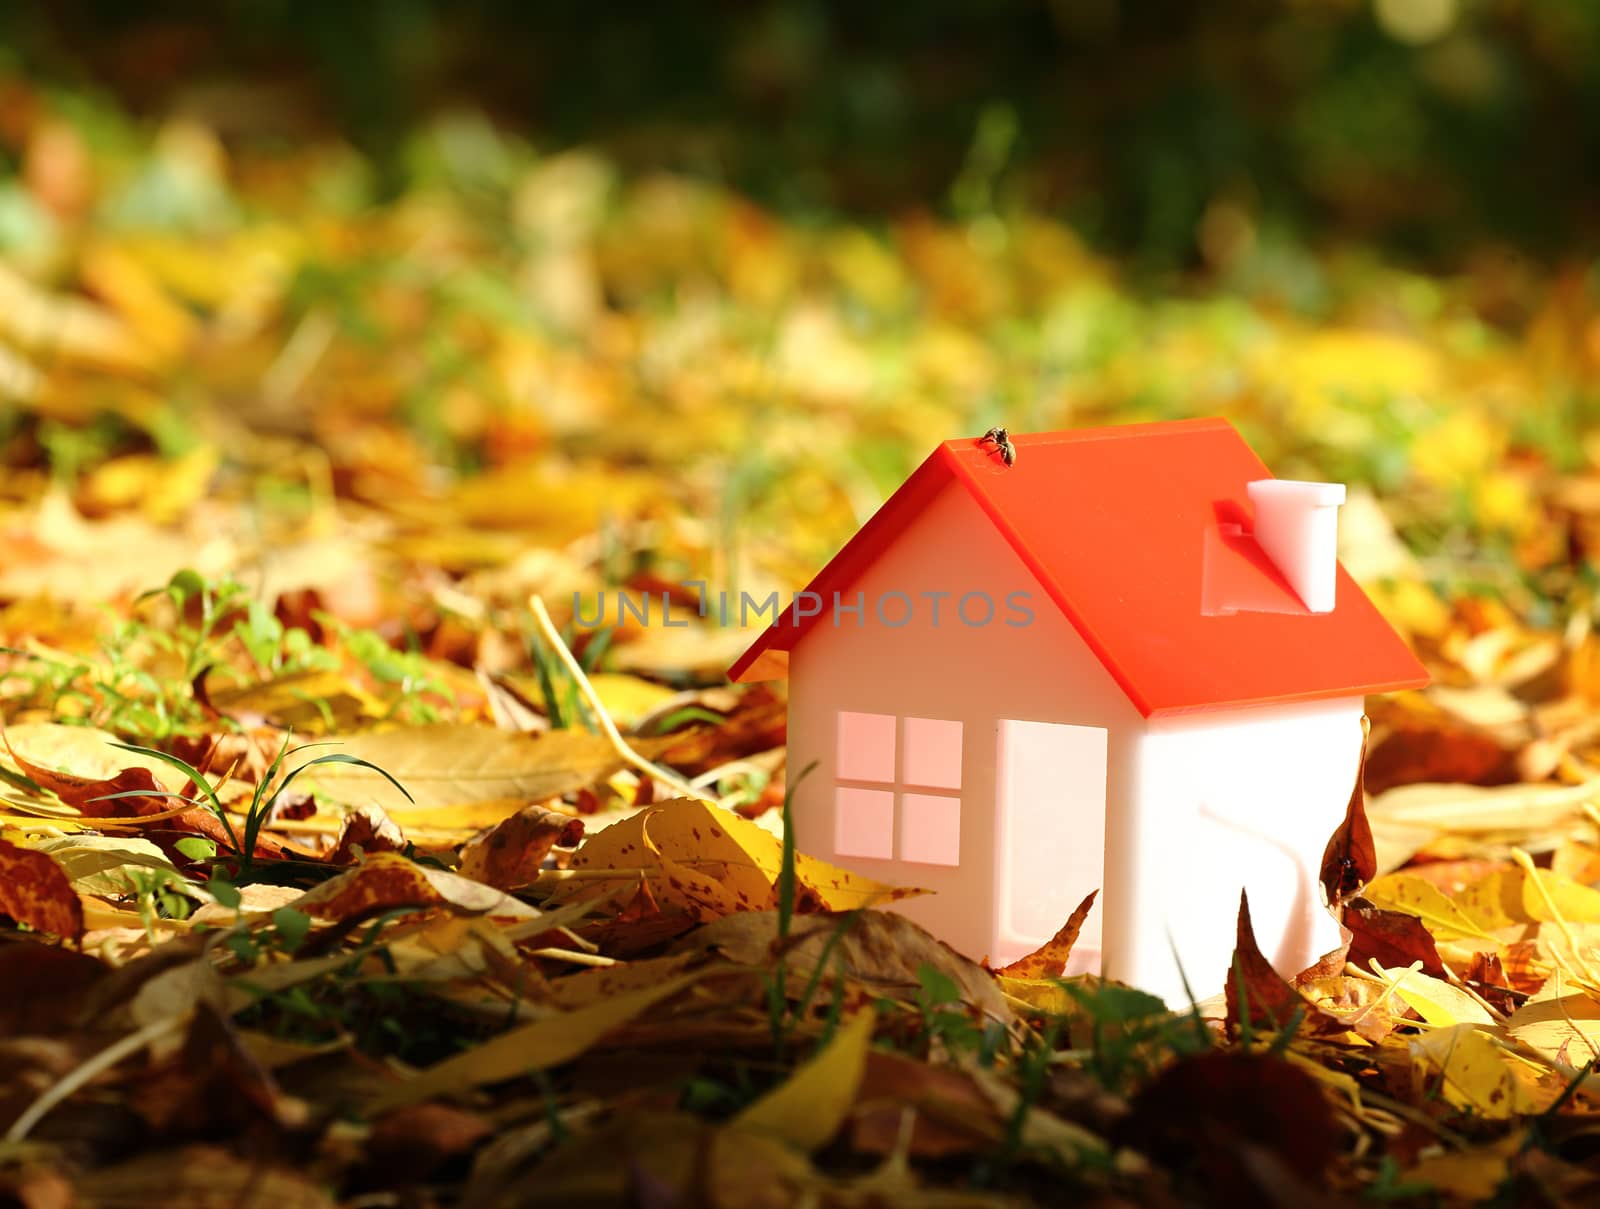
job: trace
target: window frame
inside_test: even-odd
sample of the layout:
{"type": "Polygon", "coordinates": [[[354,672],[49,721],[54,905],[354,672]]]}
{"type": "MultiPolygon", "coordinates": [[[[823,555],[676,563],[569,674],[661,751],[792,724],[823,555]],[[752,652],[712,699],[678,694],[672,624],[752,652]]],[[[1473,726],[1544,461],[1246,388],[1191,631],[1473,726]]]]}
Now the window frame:
{"type": "MultiPolygon", "coordinates": [[[[961,863],[961,825],[964,788],[965,722],[959,719],[841,709],[835,711],[834,736],[834,771],[832,800],[834,849],[838,855],[856,859],[911,863],[942,868],[958,868],[961,863]],[[942,823],[952,831],[948,853],[942,840],[936,843],[940,856],[930,856],[926,850],[909,857],[906,830],[918,803],[931,799],[954,803],[954,818],[942,823]],[[863,737],[847,735],[850,719],[871,719],[869,725],[882,729],[884,719],[894,719],[889,765],[893,777],[885,779],[843,775],[846,767],[858,771],[873,754],[848,747],[863,737]],[[862,793],[889,794],[888,851],[878,851],[878,843],[862,843],[858,837],[847,837],[847,820],[864,807],[862,793]],[[920,729],[916,724],[953,728],[954,758],[938,749],[942,738],[935,732],[917,738],[916,745],[934,744],[919,760],[919,771],[937,770],[933,779],[945,782],[935,785],[908,778],[908,732],[920,729]],[[871,846],[874,852],[859,850],[871,846]]],[[[947,733],[942,740],[948,752],[952,737],[947,733]]],[[[874,829],[882,825],[873,819],[874,829]]]]}

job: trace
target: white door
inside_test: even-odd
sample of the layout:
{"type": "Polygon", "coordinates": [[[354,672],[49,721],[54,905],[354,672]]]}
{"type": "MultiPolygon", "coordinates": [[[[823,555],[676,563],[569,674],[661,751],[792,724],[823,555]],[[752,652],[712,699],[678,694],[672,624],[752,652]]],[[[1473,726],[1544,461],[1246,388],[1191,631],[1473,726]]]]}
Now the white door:
{"type": "MultiPolygon", "coordinates": [[[[996,887],[999,908],[996,965],[1009,962],[1036,949],[1056,933],[1087,894],[1103,887],[1106,799],[1107,731],[1103,728],[1007,719],[999,721],[996,808],[998,827],[996,887]]],[[[1103,901],[1097,901],[1078,937],[1067,972],[1099,971],[1103,901]]]]}

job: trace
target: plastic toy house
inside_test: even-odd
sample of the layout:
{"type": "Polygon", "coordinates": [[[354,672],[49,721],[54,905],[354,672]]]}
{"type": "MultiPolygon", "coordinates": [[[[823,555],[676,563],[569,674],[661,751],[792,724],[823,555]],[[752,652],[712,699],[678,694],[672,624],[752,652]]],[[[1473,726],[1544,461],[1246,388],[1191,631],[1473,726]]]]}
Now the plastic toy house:
{"type": "Polygon", "coordinates": [[[1198,996],[1220,990],[1230,965],[1240,888],[1247,888],[1261,950],[1289,975],[1339,944],[1338,927],[1325,908],[1317,871],[1326,842],[1342,818],[1359,757],[1364,695],[1424,685],[1427,673],[1335,559],[1336,521],[1343,485],[1276,480],[1226,420],[1201,420],[1015,436],[1013,465],[989,441],[944,442],[732,667],[734,680],[790,678],[789,769],[817,765],[795,791],[796,839],[802,850],[879,878],[936,891],[898,906],[959,951],[1003,964],[1052,937],[1089,890],[1102,889],[1074,952],[1074,970],[1094,970],[1182,1001],[1179,962],[1198,996]]]}

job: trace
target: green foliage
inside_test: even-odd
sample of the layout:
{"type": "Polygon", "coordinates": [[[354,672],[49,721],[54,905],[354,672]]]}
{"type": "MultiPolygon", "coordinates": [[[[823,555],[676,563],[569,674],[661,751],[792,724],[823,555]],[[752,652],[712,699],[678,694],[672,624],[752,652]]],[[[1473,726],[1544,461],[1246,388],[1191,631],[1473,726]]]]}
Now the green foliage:
{"type": "Polygon", "coordinates": [[[181,874],[165,869],[130,868],[123,872],[129,891],[134,897],[136,907],[147,937],[152,944],[156,944],[155,924],[158,918],[181,920],[187,919],[193,907],[190,884],[181,874]]]}
{"type": "Polygon", "coordinates": [[[369,761],[342,753],[325,753],[301,763],[286,773],[282,771],[287,757],[325,744],[307,744],[290,750],[290,737],[286,734],[277,754],[266,772],[253,788],[250,800],[244,811],[244,830],[241,838],[219,796],[218,789],[203,772],[181,758],[154,748],[113,742],[113,747],[160,761],[185,773],[199,798],[177,793],[133,790],[104,795],[96,800],[156,796],[207,806],[227,836],[234,872],[230,879],[238,885],[253,879],[258,838],[262,827],[280,797],[301,773],[318,765],[343,764],[364,768],[378,773],[411,801],[410,794],[387,772],[369,761]]]}
{"type": "Polygon", "coordinates": [[[1140,1085],[1174,1057],[1199,1052],[1209,1045],[1209,1034],[1202,1028],[1197,1031],[1187,1016],[1171,1014],[1161,999],[1137,989],[1099,981],[1061,980],[1060,985],[1069,993],[1080,1013],[1070,1019],[1074,1041],[1081,1039],[1086,1043],[1073,1051],[1073,1056],[1110,1091],[1124,1093],[1140,1085]]]}

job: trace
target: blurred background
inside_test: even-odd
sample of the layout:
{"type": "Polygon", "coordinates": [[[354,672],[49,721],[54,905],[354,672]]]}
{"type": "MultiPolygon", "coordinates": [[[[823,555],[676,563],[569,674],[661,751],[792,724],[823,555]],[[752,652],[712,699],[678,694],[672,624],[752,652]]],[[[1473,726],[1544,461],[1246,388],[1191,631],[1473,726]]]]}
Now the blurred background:
{"type": "MultiPolygon", "coordinates": [[[[173,539],[168,561],[233,569],[303,538],[361,528],[381,586],[412,585],[418,569],[507,598],[554,573],[527,550],[558,551],[603,581],[710,574],[733,586],[799,586],[938,439],[1006,423],[1016,430],[1199,414],[1229,415],[1282,474],[1341,476],[1357,487],[1345,521],[1355,569],[1413,634],[1444,632],[1447,600],[1477,593],[1543,625],[1588,611],[1600,326],[1595,173],[1600,153],[1600,7],[1584,0],[931,0],[913,7],[792,0],[625,5],[410,0],[368,5],[232,0],[207,5],[61,0],[0,5],[0,492],[35,545],[84,559],[93,525],[128,516],[173,539]]],[[[127,590],[167,570],[148,548],[122,562],[119,543],[70,584],[34,567],[0,574],[0,597],[127,590]]],[[[276,586],[318,579],[301,567],[276,586]]]]}
{"type": "Polygon", "coordinates": [[[371,159],[379,197],[403,187],[419,167],[411,135],[441,110],[467,110],[548,150],[578,144],[603,148],[625,172],[676,169],[739,189],[793,214],[884,213],[925,205],[968,214],[989,206],[1031,206],[1066,218],[1089,239],[1157,266],[1225,261],[1243,236],[1371,239],[1443,266],[1459,264],[1468,243],[1500,239],[1541,255],[1561,254],[1594,231],[1591,183],[1600,113],[1600,10],[1582,0],[1060,0],[935,0],[912,7],[789,0],[631,5],[600,12],[588,3],[414,0],[347,6],[287,0],[230,0],[212,5],[70,0],[46,5],[10,5],[4,28],[11,67],[137,117],[186,112],[229,140],[283,148],[313,137],[343,137],[371,159]]]}

